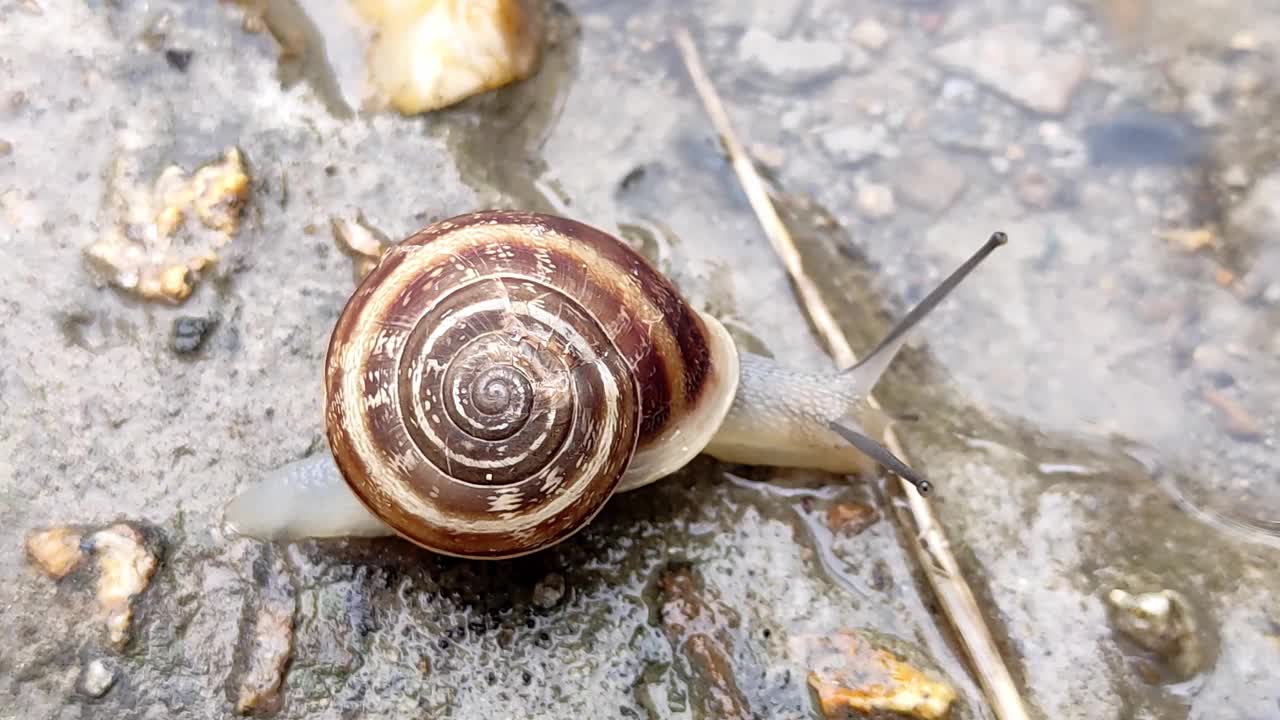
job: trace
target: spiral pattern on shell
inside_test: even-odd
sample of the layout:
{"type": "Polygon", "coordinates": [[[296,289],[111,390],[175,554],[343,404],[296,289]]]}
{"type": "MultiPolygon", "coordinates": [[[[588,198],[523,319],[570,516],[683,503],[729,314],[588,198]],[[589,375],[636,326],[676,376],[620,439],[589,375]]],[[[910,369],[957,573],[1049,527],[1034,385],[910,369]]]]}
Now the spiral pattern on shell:
{"type": "Polygon", "coordinates": [[[440,221],[389,250],[349,300],[333,332],[326,364],[326,420],[331,451],[350,487],[366,506],[401,535],[436,552],[467,557],[512,557],[553,545],[588,524],[613,492],[641,439],[662,425],[671,409],[693,401],[707,371],[697,350],[700,324],[669,284],[628,247],[595,229],[570,220],[526,213],[488,212],[440,221]],[[664,361],[663,344],[674,349],[664,361]]]}

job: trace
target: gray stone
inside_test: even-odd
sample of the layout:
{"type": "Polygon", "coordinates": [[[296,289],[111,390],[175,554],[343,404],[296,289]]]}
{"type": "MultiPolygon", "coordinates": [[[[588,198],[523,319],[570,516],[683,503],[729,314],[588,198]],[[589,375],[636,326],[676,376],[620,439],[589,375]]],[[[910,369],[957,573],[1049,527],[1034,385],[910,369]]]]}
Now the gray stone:
{"type": "Polygon", "coordinates": [[[1088,148],[1083,140],[1070,132],[1059,123],[1050,121],[1039,123],[1037,130],[1041,143],[1051,154],[1050,164],[1056,167],[1071,169],[1082,167],[1088,162],[1089,156],[1088,148]]]}
{"type": "Polygon", "coordinates": [[[789,84],[799,84],[829,75],[842,68],[846,61],[846,52],[840,45],[831,42],[808,40],[781,40],[762,30],[750,29],[743,34],[738,47],[739,58],[749,66],[775,80],[789,84]]]}
{"type": "Polygon", "coordinates": [[[1053,4],[1046,9],[1042,27],[1043,35],[1049,39],[1061,39],[1077,26],[1078,20],[1076,12],[1068,6],[1060,4],[1053,4]]]}
{"type": "Polygon", "coordinates": [[[1003,147],[1005,130],[1000,121],[996,118],[984,113],[967,110],[945,110],[930,119],[929,133],[932,140],[942,147],[973,152],[987,153],[999,151],[1003,147]]]}
{"type": "Polygon", "coordinates": [[[544,609],[549,609],[555,606],[565,597],[566,585],[564,577],[557,573],[550,573],[535,585],[533,592],[533,600],[536,605],[544,609]]]}
{"type": "Polygon", "coordinates": [[[883,153],[887,143],[887,130],[879,124],[869,126],[851,125],[828,130],[820,135],[819,141],[823,149],[836,161],[848,165],[857,165],[883,153]]]}
{"type": "Polygon", "coordinates": [[[868,182],[859,184],[857,191],[857,203],[859,211],[866,217],[873,220],[885,219],[895,213],[896,207],[893,190],[889,185],[868,182]]]}
{"type": "Polygon", "coordinates": [[[973,103],[977,97],[977,86],[972,82],[962,77],[949,77],[943,82],[939,96],[942,100],[948,102],[973,103]]]}
{"type": "Polygon", "coordinates": [[[859,45],[871,51],[881,51],[888,43],[890,38],[889,33],[882,24],[873,18],[866,18],[859,22],[852,31],[852,39],[859,45]]]}
{"type": "Polygon", "coordinates": [[[1184,108],[1196,127],[1205,128],[1217,127],[1224,124],[1225,120],[1223,111],[1212,96],[1203,92],[1191,92],[1186,95],[1183,102],[1184,108]]]}
{"type": "Polygon", "coordinates": [[[1227,88],[1230,78],[1230,70],[1220,62],[1200,54],[1190,53],[1177,57],[1169,67],[1168,76],[1175,85],[1186,93],[1199,93],[1209,96],[1217,95],[1227,88]]]}
{"type": "Polygon", "coordinates": [[[204,342],[207,334],[213,323],[210,319],[202,317],[181,316],[174,319],[170,346],[173,351],[180,354],[187,354],[196,352],[204,342]]]}
{"type": "Polygon", "coordinates": [[[82,673],[80,686],[85,694],[96,698],[104,696],[115,682],[117,674],[114,663],[110,664],[102,659],[94,659],[87,663],[82,673]]]}
{"type": "MultiPolygon", "coordinates": [[[[1230,225],[1235,231],[1246,233],[1260,239],[1273,239],[1280,236],[1280,169],[1258,179],[1240,203],[1230,210],[1228,216],[1230,225]]],[[[1267,246],[1274,247],[1274,243],[1268,241],[1267,246]]]]}
{"type": "Polygon", "coordinates": [[[918,153],[913,155],[905,155],[894,163],[892,174],[894,187],[906,203],[919,209],[938,214],[950,207],[963,190],[969,179],[955,160],[936,153],[918,153]]]}
{"type": "Polygon", "coordinates": [[[989,88],[1032,111],[1058,116],[1065,112],[1077,88],[1087,75],[1088,66],[1086,58],[1076,53],[1048,49],[1036,41],[1039,33],[1036,27],[1020,23],[1008,23],[995,26],[973,35],[942,46],[934,51],[933,58],[946,69],[967,74],[989,88]]]}

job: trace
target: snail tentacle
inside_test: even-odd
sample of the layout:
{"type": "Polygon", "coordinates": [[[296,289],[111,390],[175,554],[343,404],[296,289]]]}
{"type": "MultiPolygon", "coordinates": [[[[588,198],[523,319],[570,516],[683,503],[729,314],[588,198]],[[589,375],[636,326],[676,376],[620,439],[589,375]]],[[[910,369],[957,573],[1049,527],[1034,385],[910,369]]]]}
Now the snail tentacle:
{"type": "Polygon", "coordinates": [[[871,437],[881,434],[889,417],[871,408],[865,401],[913,330],[993,250],[1008,241],[1004,233],[997,232],[911,311],[885,337],[865,358],[849,369],[840,372],[804,373],[781,365],[770,359],[744,352],[740,356],[741,378],[732,408],[705,451],[712,456],[734,463],[811,468],[847,474],[862,474],[880,464],[911,482],[923,493],[928,493],[933,485],[871,437]]]}
{"type": "Polygon", "coordinates": [[[876,347],[845,372],[855,394],[860,397],[866,397],[879,381],[909,337],[910,331],[927,316],[984,260],[996,249],[1007,242],[1006,234],[998,231],[992,234],[985,244],[946,278],[891,329],[876,347]]]}

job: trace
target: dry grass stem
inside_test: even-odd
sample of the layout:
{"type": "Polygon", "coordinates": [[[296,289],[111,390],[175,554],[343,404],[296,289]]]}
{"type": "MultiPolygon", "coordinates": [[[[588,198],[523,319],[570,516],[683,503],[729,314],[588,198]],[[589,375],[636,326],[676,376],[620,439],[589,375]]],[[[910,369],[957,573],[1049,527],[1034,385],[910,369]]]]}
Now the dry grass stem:
{"type": "MultiPolygon", "coordinates": [[[[906,481],[899,477],[900,486],[907,499],[914,527],[907,528],[917,558],[964,648],[982,687],[1000,720],[1025,720],[1028,716],[1020,694],[997,648],[976,601],[950,548],[943,529],[928,500],[906,481]]],[[[803,268],[799,251],[774,206],[764,183],[730,124],[727,114],[702,64],[691,37],[683,27],[676,30],[676,38],[690,76],[712,122],[725,145],[738,178],[775,251],[782,260],[798,291],[803,305],[817,327],[837,364],[848,368],[856,362],[855,354],[813,281],[803,268]]],[[[907,457],[891,427],[884,435],[885,444],[900,457],[907,457]]],[[[868,396],[868,403],[879,410],[881,404],[872,396],[868,396]]]]}

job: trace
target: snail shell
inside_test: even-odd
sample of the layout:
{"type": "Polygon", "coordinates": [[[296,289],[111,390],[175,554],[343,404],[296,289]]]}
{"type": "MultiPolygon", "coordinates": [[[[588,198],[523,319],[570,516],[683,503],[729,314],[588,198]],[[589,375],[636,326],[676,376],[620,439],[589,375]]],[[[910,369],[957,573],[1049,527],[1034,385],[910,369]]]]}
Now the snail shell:
{"type": "Polygon", "coordinates": [[[641,485],[677,470],[704,449],[733,403],[739,376],[739,356],[728,333],[718,321],[689,307],[671,283],[628,246],[602,231],[571,219],[521,212],[481,212],[435,223],[389,250],[348,301],[333,332],[326,359],[325,384],[328,439],[336,465],[361,504],[398,534],[435,552],[468,557],[507,557],[529,553],[559,542],[586,525],[616,490],[641,485]]]}

